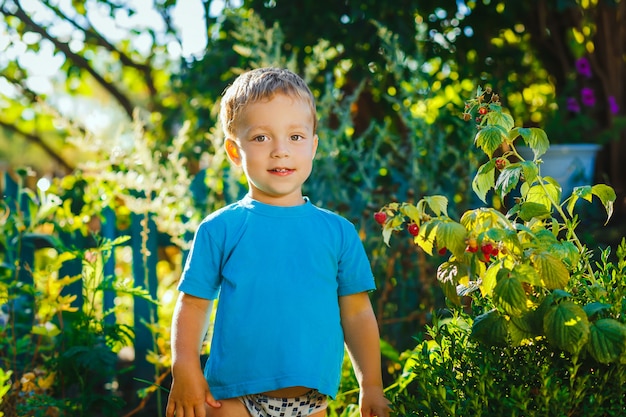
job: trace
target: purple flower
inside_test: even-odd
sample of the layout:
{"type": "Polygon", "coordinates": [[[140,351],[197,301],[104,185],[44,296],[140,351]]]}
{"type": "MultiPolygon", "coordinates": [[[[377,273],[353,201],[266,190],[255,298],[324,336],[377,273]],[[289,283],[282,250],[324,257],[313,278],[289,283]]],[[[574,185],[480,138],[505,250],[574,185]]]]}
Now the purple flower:
{"type": "Polygon", "coordinates": [[[579,104],[576,98],[570,97],[568,97],[566,101],[566,106],[568,111],[571,112],[576,113],[580,113],[581,109],[579,104]]]}
{"type": "Polygon", "coordinates": [[[619,106],[614,96],[609,96],[608,98],[609,108],[610,112],[614,115],[617,115],[619,112],[619,106]]]}
{"type": "Polygon", "coordinates": [[[580,57],[576,62],[576,68],[577,72],[587,78],[591,78],[592,76],[591,67],[589,62],[587,58],[583,57],[580,57]]]}
{"type": "Polygon", "coordinates": [[[596,101],[595,96],[593,89],[586,87],[585,87],[581,89],[581,101],[584,106],[590,107],[594,106],[596,101]]]}

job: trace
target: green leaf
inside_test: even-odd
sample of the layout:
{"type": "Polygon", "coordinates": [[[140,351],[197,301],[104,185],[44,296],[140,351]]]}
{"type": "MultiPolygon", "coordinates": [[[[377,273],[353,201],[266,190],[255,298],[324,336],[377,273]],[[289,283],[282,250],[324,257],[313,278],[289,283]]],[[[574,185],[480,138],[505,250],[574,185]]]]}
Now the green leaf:
{"type": "Polygon", "coordinates": [[[464,226],[459,223],[452,221],[442,221],[436,231],[436,236],[437,246],[440,248],[446,246],[457,258],[461,258],[464,254],[466,245],[465,240],[467,236],[467,231],[464,226]]]}
{"type": "Polygon", "coordinates": [[[610,318],[604,318],[590,324],[590,335],[588,349],[589,353],[600,363],[606,363],[617,362],[626,349],[626,326],[617,320],[610,318]]]}
{"type": "Polygon", "coordinates": [[[496,125],[502,128],[506,133],[514,127],[514,120],[512,116],[507,113],[502,112],[502,107],[492,103],[489,107],[491,111],[487,113],[486,117],[488,125],[496,125]]]}
{"type": "Polygon", "coordinates": [[[438,195],[434,196],[427,196],[422,199],[425,201],[436,216],[445,215],[447,216],[447,210],[448,200],[445,196],[438,195]]]}
{"type": "Polygon", "coordinates": [[[506,269],[503,269],[498,272],[498,282],[494,290],[494,302],[504,310],[508,315],[515,317],[519,317],[528,310],[527,303],[527,298],[521,281],[515,276],[508,275],[510,271],[506,269]]]}
{"type": "Polygon", "coordinates": [[[418,235],[415,239],[415,243],[427,253],[427,254],[432,255],[434,246],[434,236],[439,225],[440,221],[438,220],[431,220],[423,223],[421,227],[418,235]]]}
{"type": "Polygon", "coordinates": [[[508,137],[507,131],[498,125],[487,125],[477,132],[475,139],[476,145],[482,149],[489,158],[492,158],[493,154],[502,144],[508,137]]]}
{"type": "Polygon", "coordinates": [[[506,318],[498,313],[495,309],[476,317],[472,326],[471,335],[474,338],[490,346],[506,346],[509,338],[509,332],[506,318]]]}
{"type": "Polygon", "coordinates": [[[532,318],[533,312],[528,312],[519,317],[510,317],[509,333],[511,338],[511,341],[514,346],[520,346],[525,341],[531,340],[536,334],[533,330],[532,322],[532,318]]]}
{"type": "Polygon", "coordinates": [[[528,191],[525,195],[526,202],[532,202],[542,204],[549,210],[553,209],[552,208],[552,201],[556,204],[560,203],[561,192],[560,187],[558,188],[554,185],[549,183],[545,183],[542,185],[534,185],[528,189],[528,191]]]}
{"type": "MultiPolygon", "coordinates": [[[[461,302],[460,298],[456,290],[456,284],[448,280],[441,282],[440,286],[443,292],[447,299],[455,305],[460,306],[461,302]]],[[[438,274],[439,276],[439,269],[438,274]]]]}
{"type": "Polygon", "coordinates": [[[421,215],[420,211],[417,207],[412,204],[408,203],[403,203],[400,207],[399,209],[400,213],[401,213],[413,221],[417,223],[419,223],[419,222],[421,215]]]}
{"type": "Polygon", "coordinates": [[[507,194],[516,187],[519,181],[522,170],[521,166],[518,164],[510,164],[503,169],[498,177],[496,182],[495,187],[500,196],[503,201],[507,194]]]}
{"type": "Polygon", "coordinates": [[[493,291],[496,286],[497,282],[497,276],[503,265],[499,262],[494,262],[489,266],[485,272],[481,277],[481,282],[480,287],[481,293],[483,297],[489,297],[492,295],[493,291]]]}
{"type": "Polygon", "coordinates": [[[538,172],[538,168],[537,164],[531,161],[524,161],[519,163],[521,166],[524,177],[527,184],[532,184],[537,178],[538,172]]]}
{"type": "Polygon", "coordinates": [[[567,300],[559,303],[549,308],[544,317],[544,331],[549,342],[554,344],[561,349],[573,353],[577,353],[587,342],[590,331],[588,319],[583,309],[572,301],[567,300]]]}
{"type": "Polygon", "coordinates": [[[521,219],[527,222],[534,218],[542,219],[550,216],[551,212],[544,204],[533,202],[525,202],[520,205],[518,214],[521,219]]]}
{"type": "Polygon", "coordinates": [[[599,313],[605,312],[609,312],[613,306],[610,304],[598,302],[593,302],[584,306],[583,309],[589,318],[593,318],[593,316],[599,313]]]}
{"type": "Polygon", "coordinates": [[[50,337],[54,337],[60,334],[61,330],[55,325],[51,323],[46,324],[48,325],[36,325],[32,327],[31,332],[32,334],[50,337]]]}
{"type": "Polygon", "coordinates": [[[472,182],[472,186],[473,190],[481,200],[486,203],[486,195],[489,190],[494,187],[495,183],[495,160],[491,158],[491,160],[479,167],[479,168],[472,182]]]}
{"type": "Polygon", "coordinates": [[[607,213],[607,223],[612,215],[613,211],[613,205],[616,199],[616,194],[613,188],[604,184],[597,184],[592,187],[592,193],[598,197],[601,201],[607,213]]]}
{"type": "Polygon", "coordinates": [[[542,285],[549,289],[561,289],[565,287],[569,281],[570,275],[568,270],[561,260],[550,254],[545,252],[540,253],[536,253],[531,256],[531,260],[539,274],[542,285]]]}
{"type": "Polygon", "coordinates": [[[517,264],[511,272],[512,275],[522,282],[525,282],[534,286],[542,286],[541,279],[536,269],[532,266],[528,264],[517,264]]]}
{"type": "Polygon", "coordinates": [[[517,131],[524,141],[533,151],[534,155],[534,159],[536,159],[547,151],[549,147],[549,141],[546,134],[542,129],[536,128],[517,128],[517,131]]]}

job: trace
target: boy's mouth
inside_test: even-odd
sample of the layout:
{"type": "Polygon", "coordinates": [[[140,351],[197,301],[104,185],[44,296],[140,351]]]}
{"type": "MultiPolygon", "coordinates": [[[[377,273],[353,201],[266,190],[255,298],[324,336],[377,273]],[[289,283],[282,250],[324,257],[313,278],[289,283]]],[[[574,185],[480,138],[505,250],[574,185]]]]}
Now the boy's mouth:
{"type": "Polygon", "coordinates": [[[268,171],[280,174],[284,174],[289,173],[293,171],[292,169],[284,168],[273,168],[268,171]]]}

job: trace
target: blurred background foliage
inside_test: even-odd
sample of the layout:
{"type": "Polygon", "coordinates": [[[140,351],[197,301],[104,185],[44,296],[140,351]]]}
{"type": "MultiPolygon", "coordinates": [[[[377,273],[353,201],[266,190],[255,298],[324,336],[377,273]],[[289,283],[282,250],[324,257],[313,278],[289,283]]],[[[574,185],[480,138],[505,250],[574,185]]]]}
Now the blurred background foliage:
{"type": "MultiPolygon", "coordinates": [[[[184,0],[124,1],[96,0],[66,1],[49,0],[33,1],[0,0],[0,167],[11,175],[19,167],[28,167],[25,184],[35,190],[43,177],[50,181],[50,191],[69,203],[55,213],[56,230],[97,233],[104,206],[115,209],[118,229],[127,229],[130,213],[153,213],[160,232],[169,235],[177,250],[168,249],[160,252],[160,320],[165,328],[182,257],[196,223],[208,213],[240,197],[245,190],[240,172],[230,168],[221,148],[222,137],[217,125],[217,106],[221,92],[242,70],[269,65],[288,67],[306,78],[318,100],[320,145],[313,174],[304,190],[314,202],[339,212],[356,224],[370,256],[380,289],[372,296],[384,338],[390,381],[400,372],[396,353],[414,347],[414,338],[444,304],[434,276],[433,265],[413,244],[409,234],[386,247],[371,215],[389,201],[417,201],[426,194],[448,195],[452,216],[477,203],[471,198],[473,131],[459,119],[465,102],[480,84],[494,87],[519,124],[542,126],[564,111],[561,99],[576,72],[575,61],[582,56],[590,58],[599,103],[613,96],[619,108],[618,115],[600,105],[594,115],[600,124],[595,133],[609,130],[626,108],[625,29],[620,20],[626,15],[624,0],[544,0],[533,2],[438,0],[381,2],[373,0],[354,1],[206,0],[195,2],[196,8],[182,13],[184,0]],[[200,30],[190,36],[203,40],[201,49],[184,51],[183,33],[191,21],[201,21],[200,30]]],[[[626,144],[625,132],[613,129],[613,140],[605,144],[595,175],[613,186],[618,194],[615,218],[623,218],[626,144]]]]}

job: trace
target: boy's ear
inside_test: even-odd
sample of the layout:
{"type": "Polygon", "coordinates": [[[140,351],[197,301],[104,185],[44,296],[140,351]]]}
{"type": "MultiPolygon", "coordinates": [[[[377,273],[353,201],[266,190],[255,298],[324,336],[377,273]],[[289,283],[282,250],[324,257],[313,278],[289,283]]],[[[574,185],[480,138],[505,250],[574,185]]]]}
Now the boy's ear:
{"type": "Polygon", "coordinates": [[[238,166],[241,164],[241,158],[239,148],[237,144],[233,139],[227,138],[225,141],[224,146],[228,156],[232,163],[238,166]]]}
{"type": "Polygon", "coordinates": [[[315,157],[318,145],[319,139],[317,134],[315,134],[314,138],[314,142],[312,155],[312,159],[316,158],[315,157]]]}

